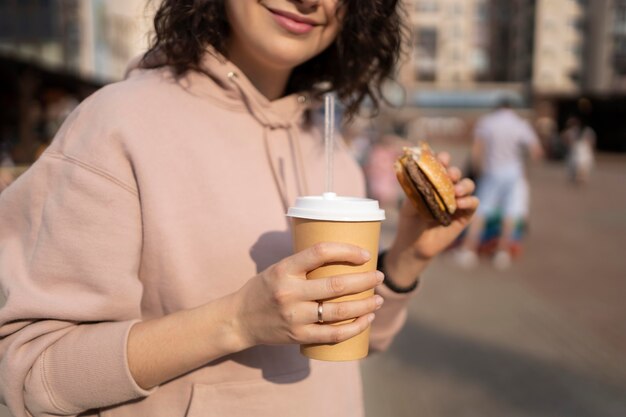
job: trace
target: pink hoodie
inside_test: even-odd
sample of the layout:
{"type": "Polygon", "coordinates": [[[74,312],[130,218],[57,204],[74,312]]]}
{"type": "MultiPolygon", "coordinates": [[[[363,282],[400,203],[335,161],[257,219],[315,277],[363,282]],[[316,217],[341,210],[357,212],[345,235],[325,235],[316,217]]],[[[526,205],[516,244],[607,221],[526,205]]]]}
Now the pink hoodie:
{"type": "MultiPolygon", "coordinates": [[[[137,321],[192,308],[238,290],[250,277],[293,252],[285,207],[302,193],[320,194],[324,188],[323,143],[318,129],[303,129],[302,112],[311,104],[306,96],[292,95],[269,103],[232,64],[207,54],[203,65],[208,74],[189,73],[177,83],[167,69],[133,71],[128,80],[105,87],[88,99],[70,116],[43,157],[0,196],[0,282],[8,302],[0,311],[0,398],[17,417],[84,414],[110,416],[359,416],[363,414],[358,362],[330,363],[309,360],[299,354],[297,346],[259,346],[222,358],[149,391],[141,389],[132,378],[127,365],[126,348],[129,329],[137,321]]],[[[372,349],[384,349],[404,322],[407,297],[379,287],[386,301],[372,327],[372,349]]],[[[345,195],[363,195],[365,186],[359,168],[342,146],[336,150],[336,192],[345,195]]]]}

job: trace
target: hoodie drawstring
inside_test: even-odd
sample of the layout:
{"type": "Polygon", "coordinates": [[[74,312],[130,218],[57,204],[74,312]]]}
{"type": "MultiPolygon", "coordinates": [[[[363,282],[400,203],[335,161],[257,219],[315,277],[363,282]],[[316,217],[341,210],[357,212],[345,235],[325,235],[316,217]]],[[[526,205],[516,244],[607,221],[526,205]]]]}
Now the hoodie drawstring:
{"type": "MultiPolygon", "coordinates": [[[[294,164],[296,172],[297,188],[298,196],[309,195],[308,181],[306,176],[300,143],[299,135],[294,127],[291,126],[286,129],[294,156],[294,164]]],[[[272,129],[268,126],[263,126],[263,141],[267,159],[285,211],[286,212],[289,206],[289,199],[287,186],[283,176],[277,170],[270,140],[269,139],[269,133],[272,129]]]]}
{"type": "Polygon", "coordinates": [[[281,175],[278,173],[274,163],[274,157],[272,153],[271,148],[269,141],[269,132],[270,128],[267,126],[263,126],[263,136],[264,146],[269,166],[280,197],[283,207],[285,214],[287,211],[289,206],[289,202],[287,194],[287,189],[286,185],[283,180],[281,175]]]}
{"type": "Polygon", "coordinates": [[[295,145],[295,149],[296,159],[295,163],[299,178],[298,177],[299,185],[300,195],[310,195],[306,173],[300,142],[300,137],[297,129],[292,126],[291,125],[288,129],[289,138],[291,143],[295,145]]]}
{"type": "Polygon", "coordinates": [[[298,196],[303,195],[309,195],[308,182],[307,180],[298,131],[293,122],[272,123],[263,112],[255,108],[254,104],[245,93],[238,81],[236,72],[229,72],[228,77],[240,92],[242,99],[249,111],[260,123],[263,127],[263,141],[267,159],[275,183],[284,209],[286,214],[290,202],[287,185],[283,175],[278,171],[272,149],[270,138],[270,132],[278,128],[284,129],[287,133],[290,146],[292,150],[294,168],[295,168],[297,190],[298,196]]]}

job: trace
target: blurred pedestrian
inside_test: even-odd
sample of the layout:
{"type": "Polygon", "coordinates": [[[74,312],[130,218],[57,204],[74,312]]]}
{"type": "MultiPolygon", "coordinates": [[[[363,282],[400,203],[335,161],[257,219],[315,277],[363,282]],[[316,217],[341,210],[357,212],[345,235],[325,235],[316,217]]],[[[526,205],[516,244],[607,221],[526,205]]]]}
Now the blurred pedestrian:
{"type": "Polygon", "coordinates": [[[14,164],[9,151],[9,141],[2,137],[0,137],[0,192],[7,188],[14,180],[14,176],[13,172],[14,164]]]}
{"type": "Polygon", "coordinates": [[[562,136],[568,148],[567,164],[569,176],[572,182],[579,185],[588,182],[594,163],[594,151],[596,139],[596,134],[592,128],[584,124],[580,118],[573,116],[567,120],[565,129],[562,134],[562,136]]]}
{"type": "MultiPolygon", "coordinates": [[[[307,273],[329,263],[363,264],[376,255],[340,242],[324,242],[294,254],[286,211],[297,196],[324,192],[324,148],[320,130],[310,125],[306,116],[329,90],[334,91],[352,116],[365,100],[376,109],[383,81],[392,75],[401,49],[401,15],[397,1],[277,0],[162,0],[155,18],[156,41],[126,81],[106,87],[85,100],[67,119],[41,158],[0,197],[0,283],[8,301],[0,311],[0,398],[16,417],[62,415],[157,416],[364,416],[358,362],[313,362],[299,354],[299,344],[341,342],[370,328],[371,350],[385,350],[404,323],[407,305],[425,267],[461,233],[477,207],[473,184],[451,166],[458,208],[450,227],[428,223],[408,202],[402,207],[396,238],[379,263],[386,273],[357,273],[307,281],[307,273]],[[374,289],[366,299],[330,303],[318,300],[374,289]]],[[[341,195],[365,195],[362,171],[344,147],[336,147],[334,191],[341,195]]],[[[439,155],[445,165],[450,155],[439,155]]]]}
{"type": "Polygon", "coordinates": [[[505,269],[511,264],[510,248],[518,224],[526,219],[529,207],[529,194],[528,185],[525,175],[525,156],[527,152],[533,160],[541,159],[543,153],[540,143],[530,124],[519,116],[512,108],[509,100],[503,100],[495,111],[479,120],[475,128],[473,145],[471,151],[472,165],[478,176],[477,187],[477,196],[481,202],[476,215],[469,227],[461,247],[455,254],[457,260],[462,266],[471,267],[478,263],[478,252],[487,221],[497,216],[500,218],[500,232],[493,261],[495,267],[505,269]]]}
{"type": "Polygon", "coordinates": [[[370,129],[362,119],[356,119],[342,126],[342,135],[345,143],[353,157],[356,159],[360,166],[365,166],[372,142],[370,129]]]}
{"type": "Polygon", "coordinates": [[[390,169],[401,153],[401,144],[402,139],[394,135],[386,134],[371,146],[365,167],[365,173],[367,181],[368,192],[371,197],[379,201],[383,208],[391,210],[397,210],[401,191],[394,171],[390,169]]]}
{"type": "Polygon", "coordinates": [[[547,116],[542,116],[537,119],[535,123],[536,130],[546,154],[546,157],[553,160],[562,160],[565,158],[567,151],[567,147],[559,133],[557,122],[555,121],[553,117],[547,116]]]}
{"type": "Polygon", "coordinates": [[[78,105],[79,101],[73,96],[62,90],[52,89],[45,94],[45,110],[43,114],[42,125],[42,136],[35,152],[35,160],[39,158],[45,151],[65,120],[78,105]]]}

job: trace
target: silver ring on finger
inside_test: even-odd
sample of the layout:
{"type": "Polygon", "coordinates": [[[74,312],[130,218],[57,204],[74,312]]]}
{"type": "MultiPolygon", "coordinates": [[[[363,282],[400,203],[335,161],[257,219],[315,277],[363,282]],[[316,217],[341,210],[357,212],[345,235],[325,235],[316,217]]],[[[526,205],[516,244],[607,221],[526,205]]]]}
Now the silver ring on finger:
{"type": "Polygon", "coordinates": [[[319,301],[318,303],[317,310],[317,319],[318,317],[317,323],[322,324],[324,323],[323,316],[323,301],[319,301]]]}

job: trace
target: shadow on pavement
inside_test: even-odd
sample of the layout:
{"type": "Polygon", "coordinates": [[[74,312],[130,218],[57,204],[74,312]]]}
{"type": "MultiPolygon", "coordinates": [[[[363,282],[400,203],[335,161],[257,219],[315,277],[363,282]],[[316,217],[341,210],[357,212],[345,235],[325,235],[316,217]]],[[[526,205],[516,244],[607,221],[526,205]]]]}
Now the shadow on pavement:
{"type": "Polygon", "coordinates": [[[419,371],[425,379],[434,374],[479,387],[508,408],[524,415],[535,416],[557,416],[622,417],[626,415],[626,387],[620,387],[593,375],[588,375],[545,360],[499,346],[486,344],[479,341],[444,332],[419,321],[410,320],[393,345],[388,355],[419,371]]]}

